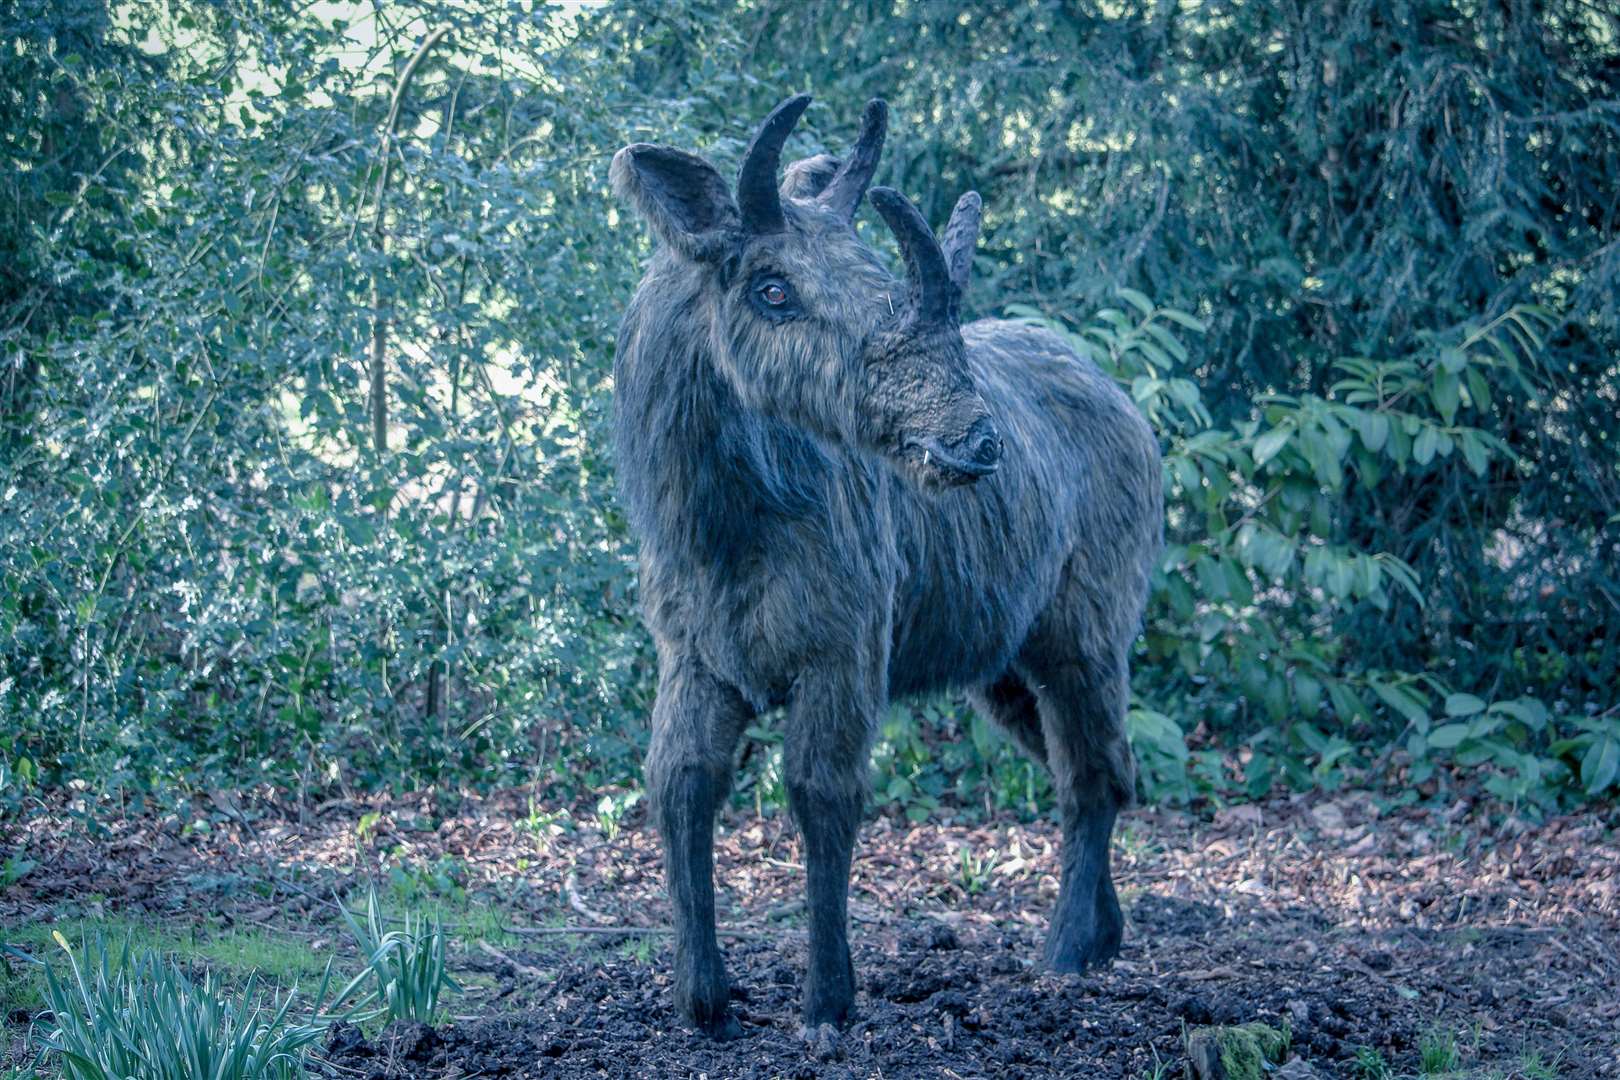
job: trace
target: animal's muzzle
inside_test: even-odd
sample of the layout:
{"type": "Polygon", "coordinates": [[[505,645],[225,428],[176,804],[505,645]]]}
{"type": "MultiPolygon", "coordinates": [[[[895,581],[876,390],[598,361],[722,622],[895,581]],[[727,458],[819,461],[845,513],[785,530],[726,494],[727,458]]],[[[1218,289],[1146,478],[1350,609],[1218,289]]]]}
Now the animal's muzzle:
{"type": "Polygon", "coordinates": [[[948,446],[931,439],[920,443],[936,467],[954,476],[956,482],[967,482],[990,475],[997,470],[1003,450],[1001,438],[994,424],[987,418],[982,417],[973,423],[964,437],[948,446]]]}
{"type": "Polygon", "coordinates": [[[982,418],[975,422],[963,444],[966,451],[962,461],[966,471],[972,471],[979,475],[987,475],[997,469],[1002,453],[1002,441],[994,424],[987,418],[982,418]]]}

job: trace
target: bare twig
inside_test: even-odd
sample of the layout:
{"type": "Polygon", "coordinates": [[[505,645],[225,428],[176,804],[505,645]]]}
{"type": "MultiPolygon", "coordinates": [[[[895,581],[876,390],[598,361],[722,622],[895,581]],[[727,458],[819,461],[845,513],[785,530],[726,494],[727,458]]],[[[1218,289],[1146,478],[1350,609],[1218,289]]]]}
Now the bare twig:
{"type": "Polygon", "coordinates": [[[580,915],[597,924],[608,924],[613,922],[611,917],[595,911],[586,905],[578,892],[577,874],[571,870],[565,878],[564,890],[570,907],[580,915]]]}
{"type": "MultiPolygon", "coordinates": [[[[673,929],[668,927],[649,927],[625,925],[603,926],[518,927],[502,925],[501,929],[505,932],[520,936],[608,935],[633,936],[637,935],[660,936],[673,934],[673,929]]],[[[719,927],[715,930],[718,936],[736,938],[778,938],[784,936],[802,936],[806,931],[790,929],[775,929],[735,928],[719,927]]]]}
{"type": "Polygon", "coordinates": [[[479,941],[478,946],[481,951],[493,958],[512,967],[517,973],[533,979],[543,979],[547,976],[540,970],[517,960],[485,941],[479,941]]]}

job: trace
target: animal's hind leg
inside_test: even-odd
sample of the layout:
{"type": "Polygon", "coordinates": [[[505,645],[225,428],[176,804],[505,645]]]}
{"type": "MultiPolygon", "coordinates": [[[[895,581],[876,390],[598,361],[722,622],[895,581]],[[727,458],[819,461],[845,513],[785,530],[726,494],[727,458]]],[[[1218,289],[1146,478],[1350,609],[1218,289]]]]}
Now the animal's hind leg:
{"type": "Polygon", "coordinates": [[[1058,972],[1077,972],[1115,958],[1121,946],[1123,918],[1111,878],[1110,837],[1118,811],[1130,802],[1134,787],[1134,768],[1124,726],[1128,694],[1125,658],[1122,653],[1094,660],[1048,657],[1032,660],[1030,675],[1036,693],[1049,766],[1057,796],[1063,831],[1061,889],[1044,951],[1046,963],[1058,972]]]}
{"type": "Polygon", "coordinates": [[[1047,764],[1047,751],[1036,697],[1023,678],[1009,670],[987,687],[970,692],[969,698],[975,710],[1003,728],[1028,755],[1043,766],[1047,764]]]}

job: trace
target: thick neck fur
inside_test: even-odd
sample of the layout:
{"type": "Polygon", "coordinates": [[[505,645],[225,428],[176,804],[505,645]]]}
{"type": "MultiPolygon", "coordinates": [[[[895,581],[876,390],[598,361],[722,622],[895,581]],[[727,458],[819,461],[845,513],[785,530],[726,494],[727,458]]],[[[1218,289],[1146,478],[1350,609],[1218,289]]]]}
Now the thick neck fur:
{"type": "Polygon", "coordinates": [[[756,556],[774,524],[817,516],[825,504],[827,474],[834,464],[813,436],[745,406],[715,368],[710,353],[708,318],[700,283],[674,259],[661,252],[629,305],[620,333],[614,369],[618,471],[623,500],[635,532],[660,566],[693,572],[730,570],[756,556]]]}

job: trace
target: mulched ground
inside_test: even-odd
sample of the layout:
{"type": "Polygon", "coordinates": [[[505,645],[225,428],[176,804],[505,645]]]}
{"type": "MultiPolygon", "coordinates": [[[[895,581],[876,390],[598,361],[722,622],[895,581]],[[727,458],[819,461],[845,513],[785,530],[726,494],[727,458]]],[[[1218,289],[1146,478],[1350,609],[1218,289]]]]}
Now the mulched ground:
{"type": "Polygon", "coordinates": [[[1033,964],[1057,885],[1056,832],[1048,823],[922,824],[880,818],[864,827],[851,896],[860,1017],[837,1039],[805,1044],[795,1015],[804,956],[801,863],[795,834],[783,819],[729,812],[719,842],[720,914],[744,1039],[719,1046],[679,1029],[671,1012],[666,934],[667,920],[655,839],[633,810],[617,830],[585,806],[553,817],[533,816],[524,792],[510,792],[444,810],[428,798],[337,802],[296,813],[217,796],[206,833],[175,818],[105,816],[106,834],[95,839],[44,814],[0,837],[3,852],[22,844],[40,866],[0,898],[0,925],[68,912],[95,893],[101,910],[274,924],[333,949],[332,897],[394,870],[453,879],[473,897],[493,897],[515,937],[463,944],[455,969],[482,977],[477,993],[452,1000],[457,1019],[440,1029],[335,1030],[327,1055],[333,1076],[382,1078],[575,1076],[1128,1077],[1180,1075],[1185,1028],[1208,1023],[1288,1022],[1297,1054],[1324,1076],[1350,1076],[1357,1047],[1376,1047],[1391,1064],[1413,1070],[1419,1037],[1436,1026],[1459,1034],[1466,1062],[1496,1065],[1509,1077],[1526,1051],[1537,1051],[1566,1078],[1620,1077],[1620,839],[1613,816],[1595,812],[1534,825],[1493,823],[1466,805],[1381,812],[1371,798],[1286,800],[1199,816],[1145,809],[1126,815],[1116,848],[1117,879],[1130,921],[1124,953],[1114,967],[1085,978],[1044,975],[1033,964]]]}

